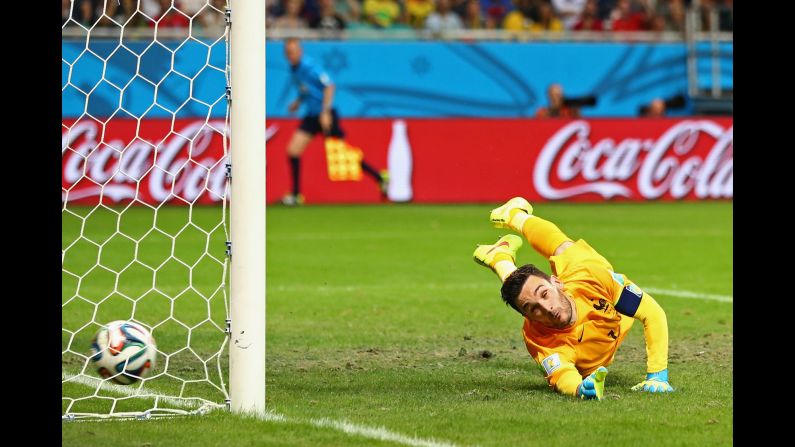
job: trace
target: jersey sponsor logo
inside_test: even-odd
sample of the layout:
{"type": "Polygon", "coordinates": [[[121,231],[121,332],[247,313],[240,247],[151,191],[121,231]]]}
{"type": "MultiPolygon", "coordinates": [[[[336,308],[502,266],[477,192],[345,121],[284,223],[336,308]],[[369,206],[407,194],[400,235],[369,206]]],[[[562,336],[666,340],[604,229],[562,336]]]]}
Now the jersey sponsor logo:
{"type": "Polygon", "coordinates": [[[610,273],[614,280],[620,284],[622,286],[624,286],[625,283],[623,278],[622,275],[614,272],[610,272],[610,273]]]}
{"type": "Polygon", "coordinates": [[[641,298],[642,298],[643,292],[641,289],[634,284],[627,284],[626,289],[641,298]]]}
{"type": "Polygon", "coordinates": [[[561,366],[560,358],[558,353],[555,353],[543,359],[541,363],[547,375],[551,375],[555,371],[561,366]]]}

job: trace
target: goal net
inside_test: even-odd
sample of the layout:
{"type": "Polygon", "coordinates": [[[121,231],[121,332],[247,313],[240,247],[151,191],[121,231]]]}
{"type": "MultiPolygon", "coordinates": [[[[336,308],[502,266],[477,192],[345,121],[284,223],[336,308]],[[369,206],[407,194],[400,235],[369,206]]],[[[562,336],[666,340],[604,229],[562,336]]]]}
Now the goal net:
{"type": "Polygon", "coordinates": [[[229,27],[226,0],[151,2],[144,0],[101,0],[97,2],[74,0],[64,3],[62,37],[62,419],[138,417],[200,413],[228,406],[230,309],[229,144],[229,27]],[[157,359],[146,378],[129,385],[117,385],[109,378],[103,378],[91,361],[91,340],[102,326],[116,320],[129,320],[147,328],[156,341],[157,359]]]}

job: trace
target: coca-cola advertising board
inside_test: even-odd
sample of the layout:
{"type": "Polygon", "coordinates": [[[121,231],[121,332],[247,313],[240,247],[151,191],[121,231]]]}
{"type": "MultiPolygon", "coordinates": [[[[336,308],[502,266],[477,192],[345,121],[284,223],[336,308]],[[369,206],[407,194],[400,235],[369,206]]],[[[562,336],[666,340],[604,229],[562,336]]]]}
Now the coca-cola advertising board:
{"type": "MultiPolygon", "coordinates": [[[[432,203],[469,202],[498,202],[520,194],[532,201],[705,200],[733,198],[733,118],[729,118],[647,119],[540,120],[536,119],[342,119],[347,142],[363,150],[365,161],[377,169],[389,169],[393,177],[389,192],[393,200],[432,203]]],[[[106,203],[137,203],[216,204],[225,196],[226,166],[223,137],[224,120],[143,120],[112,120],[105,125],[95,120],[63,120],[63,198],[71,203],[92,204],[101,199],[106,203]]],[[[361,181],[332,181],[328,179],[323,142],[319,136],[310,144],[301,160],[301,184],[307,203],[376,203],[382,200],[376,181],[365,175],[361,181]]],[[[273,119],[267,122],[267,202],[277,202],[292,186],[285,148],[299,120],[273,119]]]]}

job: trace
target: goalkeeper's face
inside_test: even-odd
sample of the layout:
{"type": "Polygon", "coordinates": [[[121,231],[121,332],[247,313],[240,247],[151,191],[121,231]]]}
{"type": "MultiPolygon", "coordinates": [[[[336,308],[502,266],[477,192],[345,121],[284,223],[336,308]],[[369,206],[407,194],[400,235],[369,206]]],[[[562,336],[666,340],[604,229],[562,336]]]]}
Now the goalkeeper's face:
{"type": "Polygon", "coordinates": [[[517,299],[517,304],[522,314],[530,320],[552,328],[561,329],[571,325],[573,321],[573,302],[564,294],[563,285],[555,276],[551,276],[549,280],[536,276],[529,276],[524,285],[517,299]]]}

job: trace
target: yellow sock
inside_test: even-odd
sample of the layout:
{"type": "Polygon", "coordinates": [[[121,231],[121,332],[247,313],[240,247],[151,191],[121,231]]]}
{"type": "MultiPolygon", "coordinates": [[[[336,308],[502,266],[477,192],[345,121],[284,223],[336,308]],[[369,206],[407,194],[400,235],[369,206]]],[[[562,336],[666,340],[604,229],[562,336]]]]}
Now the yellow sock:
{"type": "Polygon", "coordinates": [[[527,216],[522,223],[521,232],[535,250],[545,257],[548,258],[553,255],[554,251],[564,242],[571,240],[554,224],[548,221],[538,217],[524,214],[527,216]]]}
{"type": "Polygon", "coordinates": [[[522,229],[525,222],[531,216],[523,211],[518,209],[514,209],[510,211],[509,227],[518,233],[522,233],[522,229]]]}
{"type": "Polygon", "coordinates": [[[499,254],[495,257],[495,261],[493,266],[493,270],[497,275],[500,279],[503,283],[507,277],[514,271],[517,269],[517,268],[510,256],[503,254],[499,254]]]}

